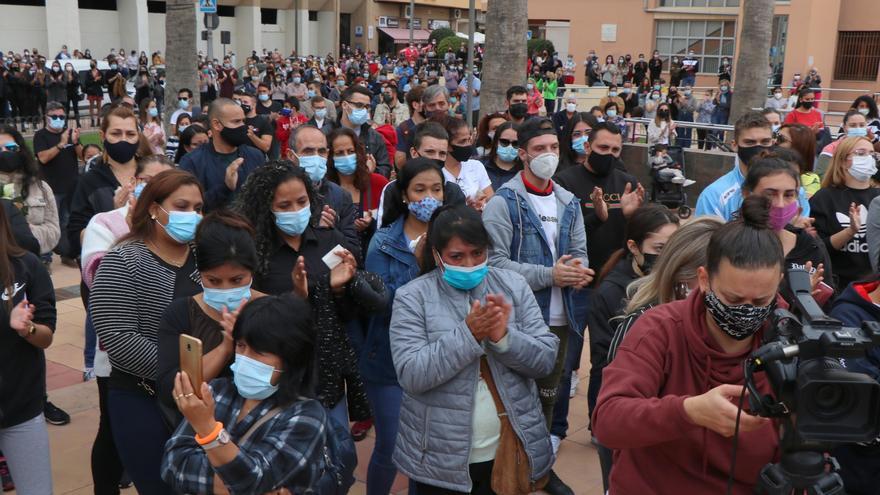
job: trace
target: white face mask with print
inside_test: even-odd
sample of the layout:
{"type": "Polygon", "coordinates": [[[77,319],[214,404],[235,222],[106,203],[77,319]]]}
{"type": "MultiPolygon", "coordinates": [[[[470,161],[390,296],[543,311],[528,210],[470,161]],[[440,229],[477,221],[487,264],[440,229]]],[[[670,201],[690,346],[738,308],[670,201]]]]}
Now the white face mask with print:
{"type": "Polygon", "coordinates": [[[861,182],[868,181],[878,170],[873,155],[857,155],[852,158],[852,163],[849,172],[854,179],[861,182]]]}

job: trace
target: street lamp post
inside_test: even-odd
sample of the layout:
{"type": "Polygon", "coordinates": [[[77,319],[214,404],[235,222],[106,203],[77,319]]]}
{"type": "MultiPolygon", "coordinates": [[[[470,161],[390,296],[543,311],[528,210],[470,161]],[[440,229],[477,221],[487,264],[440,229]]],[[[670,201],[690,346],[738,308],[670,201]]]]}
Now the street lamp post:
{"type": "Polygon", "coordinates": [[[466,108],[466,120],[470,128],[474,125],[472,112],[474,93],[474,76],[473,72],[474,66],[474,44],[476,17],[475,8],[475,0],[470,0],[469,5],[468,55],[467,60],[467,67],[468,79],[467,86],[468,94],[466,108]]]}

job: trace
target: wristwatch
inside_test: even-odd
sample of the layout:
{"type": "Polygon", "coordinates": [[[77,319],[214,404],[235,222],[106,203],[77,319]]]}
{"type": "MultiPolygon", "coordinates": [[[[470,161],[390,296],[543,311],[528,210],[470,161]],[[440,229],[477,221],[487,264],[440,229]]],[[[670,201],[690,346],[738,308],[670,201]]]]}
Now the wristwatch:
{"type": "Polygon", "coordinates": [[[231,442],[231,438],[228,432],[223,427],[220,431],[216,439],[207,444],[202,445],[203,450],[207,451],[215,448],[223,446],[231,442]]]}

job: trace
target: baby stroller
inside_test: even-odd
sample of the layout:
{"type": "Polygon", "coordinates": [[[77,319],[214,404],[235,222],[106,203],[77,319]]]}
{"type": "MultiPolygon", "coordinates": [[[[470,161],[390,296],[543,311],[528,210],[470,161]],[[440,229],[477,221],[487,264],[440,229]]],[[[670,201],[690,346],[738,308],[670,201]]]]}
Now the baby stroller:
{"type": "MultiPolygon", "coordinates": [[[[692,209],[687,205],[687,195],[682,184],[665,181],[661,181],[657,170],[653,165],[653,160],[655,153],[655,146],[650,146],[648,153],[648,166],[651,173],[652,181],[650,196],[651,202],[662,204],[671,210],[676,210],[680,218],[685,219],[690,217],[692,213],[692,209]]],[[[678,168],[686,175],[683,147],[668,145],[666,152],[671,161],[670,167],[678,168]]]]}

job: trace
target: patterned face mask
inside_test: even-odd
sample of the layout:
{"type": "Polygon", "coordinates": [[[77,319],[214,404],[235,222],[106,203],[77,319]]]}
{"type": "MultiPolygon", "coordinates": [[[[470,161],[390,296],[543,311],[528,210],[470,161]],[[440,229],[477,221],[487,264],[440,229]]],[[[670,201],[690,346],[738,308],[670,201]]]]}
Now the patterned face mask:
{"type": "Polygon", "coordinates": [[[713,291],[709,290],[704,296],[704,303],[707,310],[721,330],[736,340],[745,340],[757,332],[776,306],[775,298],[768,306],[755,306],[750,304],[734,305],[728,305],[722,302],[713,291]]]}

